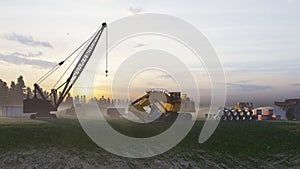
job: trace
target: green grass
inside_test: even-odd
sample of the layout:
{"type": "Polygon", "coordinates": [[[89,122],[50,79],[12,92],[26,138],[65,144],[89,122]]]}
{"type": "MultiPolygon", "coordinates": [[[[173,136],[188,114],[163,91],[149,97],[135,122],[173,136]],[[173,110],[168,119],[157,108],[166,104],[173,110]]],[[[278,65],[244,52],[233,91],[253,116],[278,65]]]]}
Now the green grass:
{"type": "Polygon", "coordinates": [[[88,137],[84,132],[81,127],[78,121],[74,118],[68,119],[69,118],[54,119],[32,120],[28,119],[6,118],[0,118],[0,149],[10,150],[13,149],[24,149],[53,147],[74,148],[92,148],[96,146],[88,137]]]}
{"type": "Polygon", "coordinates": [[[210,152],[227,153],[236,156],[243,156],[243,155],[259,157],[263,157],[267,154],[269,155],[281,153],[294,154],[300,154],[300,122],[276,121],[260,121],[258,122],[246,122],[220,123],[216,131],[208,141],[201,145],[196,143],[199,132],[202,126],[201,122],[196,123],[193,129],[188,136],[179,146],[183,147],[189,145],[193,145],[197,147],[201,148],[210,152]]]}
{"type": "MultiPolygon", "coordinates": [[[[194,126],[186,138],[168,153],[182,152],[191,150],[200,149],[210,153],[224,153],[239,157],[248,156],[263,157],[267,154],[269,155],[281,153],[286,154],[300,154],[300,122],[292,121],[272,121],[246,122],[220,123],[216,131],[208,141],[202,144],[198,144],[198,138],[205,120],[197,120],[194,126]]],[[[79,149],[93,149],[98,147],[87,137],[76,118],[65,118],[41,120],[20,119],[12,118],[0,118],[0,149],[4,150],[42,148],[53,147],[79,149]]],[[[170,124],[162,122],[155,122],[149,125],[145,124],[138,124],[122,120],[109,120],[109,123],[116,129],[122,133],[136,137],[148,137],[162,132],[169,127],[170,124]]]]}

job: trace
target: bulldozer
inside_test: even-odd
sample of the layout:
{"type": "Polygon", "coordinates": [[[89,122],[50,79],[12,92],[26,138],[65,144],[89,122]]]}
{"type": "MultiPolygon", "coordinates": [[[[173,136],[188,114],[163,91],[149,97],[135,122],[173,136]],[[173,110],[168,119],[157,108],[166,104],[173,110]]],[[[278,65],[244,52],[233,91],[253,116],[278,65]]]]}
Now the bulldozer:
{"type": "Polygon", "coordinates": [[[185,94],[181,95],[181,92],[169,92],[165,89],[154,88],[156,89],[150,89],[146,90],[146,94],[139,98],[134,101],[129,105],[128,110],[134,114],[141,120],[146,123],[151,122],[155,120],[162,120],[166,122],[171,122],[175,120],[180,113],[181,117],[186,120],[192,120],[192,115],[195,111],[195,103],[188,98],[185,94]]]}
{"type": "Polygon", "coordinates": [[[255,114],[254,116],[252,109],[253,111],[253,103],[245,102],[237,102],[237,105],[233,108],[226,108],[226,107],[221,111],[220,111],[218,116],[221,117],[221,121],[250,121],[255,120],[255,114]]]}

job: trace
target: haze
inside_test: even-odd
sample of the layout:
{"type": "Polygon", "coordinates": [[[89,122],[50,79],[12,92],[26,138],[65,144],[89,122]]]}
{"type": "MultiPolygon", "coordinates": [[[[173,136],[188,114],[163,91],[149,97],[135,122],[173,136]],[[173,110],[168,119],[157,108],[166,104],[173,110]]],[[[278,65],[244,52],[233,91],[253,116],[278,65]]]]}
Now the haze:
{"type": "MultiPolygon", "coordinates": [[[[184,1],[174,0],[159,1],[133,0],[129,1],[119,0],[84,0],[75,1],[67,0],[63,1],[53,0],[33,1],[11,0],[1,2],[0,11],[1,28],[0,33],[0,79],[9,83],[20,75],[24,76],[27,86],[32,86],[34,82],[54,65],[63,59],[92,34],[101,23],[105,21],[109,23],[125,16],[146,12],[169,14],[183,19],[197,27],[208,39],[214,47],[224,67],[226,78],[228,105],[238,101],[251,101],[259,105],[271,104],[276,100],[280,101],[286,98],[300,98],[300,83],[299,79],[300,71],[300,11],[300,1],[294,0],[263,1],[259,0],[250,0],[240,1],[236,0],[224,1],[184,1]]],[[[137,40],[127,44],[128,50],[134,50],[145,47],[137,40]]],[[[147,83],[147,79],[140,77],[140,83],[134,83],[135,87],[143,87],[147,83]]],[[[98,96],[110,93],[99,87],[98,96]]],[[[205,78],[205,74],[202,74],[201,65],[197,65],[200,69],[194,71],[205,78]]],[[[53,86],[49,82],[42,86],[49,89],[53,86]]],[[[57,81],[58,75],[51,77],[50,82],[57,81]]],[[[162,79],[171,80],[162,74],[158,74],[162,79]]],[[[113,60],[110,64],[114,64],[113,60]]]]}

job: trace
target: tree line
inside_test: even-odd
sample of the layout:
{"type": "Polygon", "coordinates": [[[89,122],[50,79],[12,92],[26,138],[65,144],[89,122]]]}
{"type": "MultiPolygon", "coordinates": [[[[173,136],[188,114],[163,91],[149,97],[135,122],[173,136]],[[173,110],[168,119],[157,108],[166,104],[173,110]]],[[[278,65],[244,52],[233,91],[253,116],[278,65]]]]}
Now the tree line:
{"type": "MultiPolygon", "coordinates": [[[[4,80],[0,79],[0,106],[11,105],[22,105],[25,98],[32,98],[34,94],[34,90],[31,90],[31,88],[26,86],[23,76],[20,75],[17,79],[16,82],[12,81],[11,81],[9,86],[4,80]]],[[[96,101],[99,105],[103,105],[120,104],[127,104],[132,101],[128,100],[116,99],[104,98],[104,96],[98,99],[99,98],[91,98],[87,100],[85,96],[75,96],[74,100],[75,100],[76,103],[89,103],[92,101],[96,101]]],[[[73,103],[73,97],[72,97],[69,92],[66,98],[62,104],[68,105],[72,105],[73,103]]],[[[49,96],[48,92],[44,91],[44,96],[49,96]]],[[[51,100],[51,95],[50,98],[47,98],[51,100]]],[[[39,95],[38,92],[37,95],[39,95]]]]}
{"type": "MultiPolygon", "coordinates": [[[[26,87],[22,74],[17,78],[17,82],[11,81],[10,85],[9,85],[4,81],[1,78],[0,81],[0,106],[11,105],[22,105],[25,98],[32,98],[35,92],[34,89],[32,91],[30,87],[26,87]]],[[[68,94],[66,98],[66,103],[72,103],[73,101],[73,99],[69,93],[68,94]]],[[[41,89],[44,93],[44,96],[48,97],[48,99],[51,99],[48,92],[41,89]]],[[[37,92],[37,94],[39,98],[39,94],[37,92]]]]}
{"type": "Polygon", "coordinates": [[[21,105],[23,101],[23,100],[26,96],[26,93],[30,95],[32,95],[32,91],[30,87],[26,87],[23,77],[23,76],[20,75],[17,79],[17,81],[16,82],[12,81],[11,82],[9,86],[4,80],[0,79],[0,105],[21,105]]]}

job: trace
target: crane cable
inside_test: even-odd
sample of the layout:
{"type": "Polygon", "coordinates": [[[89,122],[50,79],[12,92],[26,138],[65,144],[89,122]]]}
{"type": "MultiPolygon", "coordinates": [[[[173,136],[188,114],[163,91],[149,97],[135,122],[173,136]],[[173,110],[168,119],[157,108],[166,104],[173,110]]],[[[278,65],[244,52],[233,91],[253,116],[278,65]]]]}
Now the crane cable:
{"type": "MultiPolygon", "coordinates": [[[[55,88],[61,80],[65,75],[70,68],[74,63],[80,55],[78,54],[73,60],[66,70],[64,72],[60,77],[54,85],[53,88],[54,90],[55,88]]],[[[97,33],[100,28],[101,30],[101,27],[99,27],[95,33],[86,41],[80,46],[77,50],[80,48],[95,36],[96,36],[97,33]]],[[[63,86],[66,82],[65,82],[59,86],[56,90],[57,90],[63,86]]],[[[74,51],[73,53],[75,53],[74,51]]]]}
{"type": "MultiPolygon", "coordinates": [[[[36,83],[39,84],[41,83],[56,71],[60,66],[64,64],[64,62],[70,58],[72,56],[90,40],[94,35],[94,33],[90,38],[83,43],[77,48],[66,58],[62,61],[58,63],[58,64],[53,67],[45,74],[39,79],[38,79],[36,83]]],[[[78,56],[73,60],[72,64],[74,61],[78,56]]],[[[66,71],[65,71],[63,75],[64,75],[66,71]]],[[[70,67],[69,65],[68,69],[70,67]]],[[[62,78],[61,76],[60,80],[62,78]]]]}
{"type": "MultiPolygon", "coordinates": [[[[78,54],[73,60],[72,62],[60,77],[57,81],[53,87],[53,90],[55,88],[60,81],[65,75],[70,68],[74,63],[76,60],[80,55],[78,54]]],[[[83,43],[85,44],[95,36],[97,35],[98,30],[102,28],[103,27],[99,27],[95,33],[85,42],[83,43]]],[[[59,86],[56,90],[57,90],[63,86],[66,82],[65,82],[59,86]]],[[[82,45],[83,47],[83,44],[82,45]]]]}
{"type": "Polygon", "coordinates": [[[60,67],[58,65],[60,64],[58,64],[53,67],[45,74],[36,81],[37,84],[40,84],[42,82],[55,71],[60,67]]]}
{"type": "Polygon", "coordinates": [[[108,29],[106,26],[106,69],[105,72],[107,78],[108,75],[108,29]]]}
{"type": "MultiPolygon", "coordinates": [[[[68,67],[60,77],[52,88],[54,89],[56,86],[60,81],[69,69],[73,64],[75,61],[79,56],[80,55],[77,55],[68,67]]],[[[62,85],[59,87],[60,88],[62,85]]]]}

